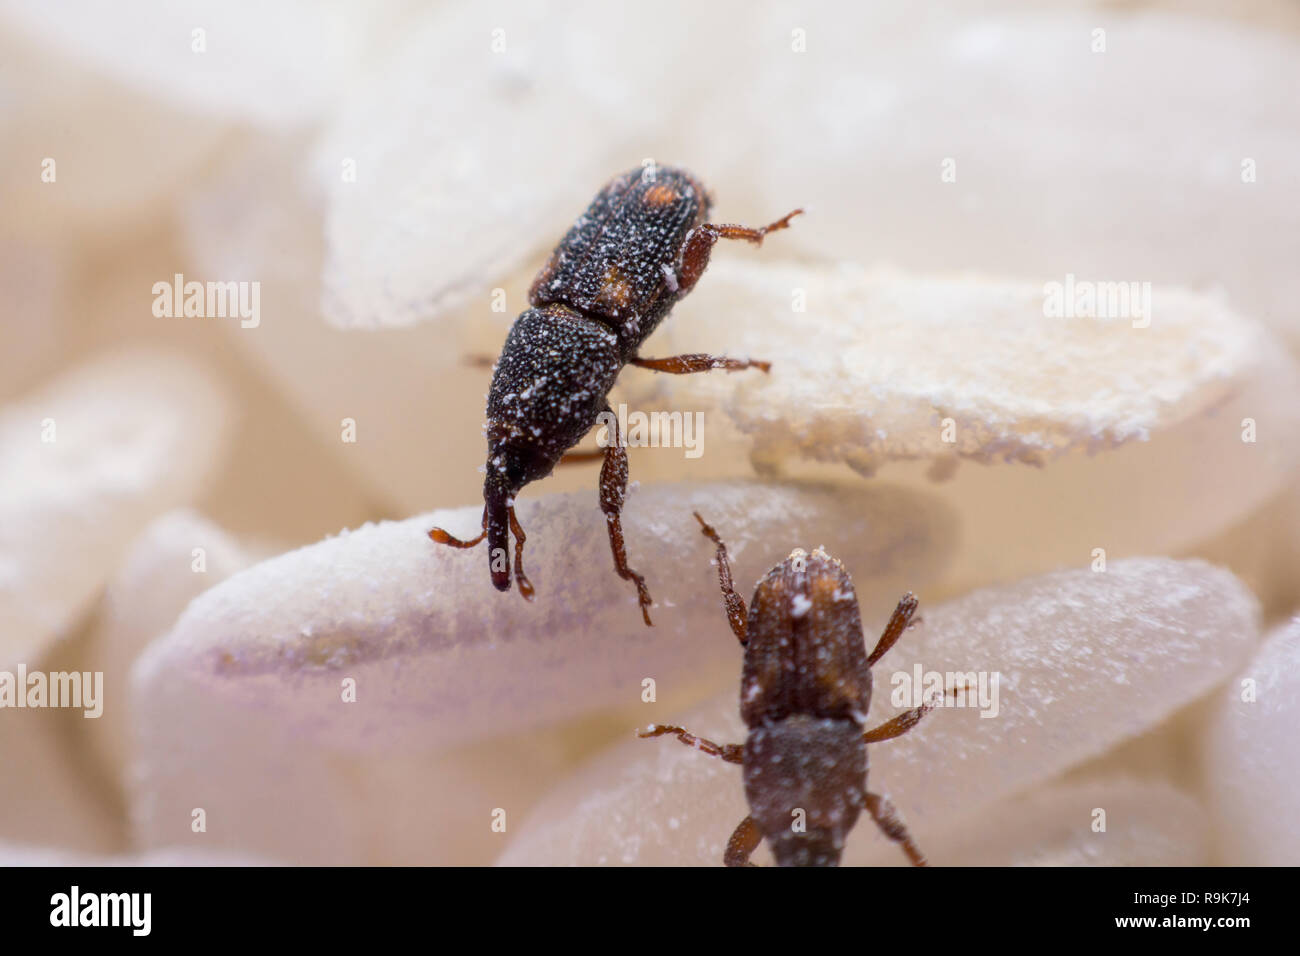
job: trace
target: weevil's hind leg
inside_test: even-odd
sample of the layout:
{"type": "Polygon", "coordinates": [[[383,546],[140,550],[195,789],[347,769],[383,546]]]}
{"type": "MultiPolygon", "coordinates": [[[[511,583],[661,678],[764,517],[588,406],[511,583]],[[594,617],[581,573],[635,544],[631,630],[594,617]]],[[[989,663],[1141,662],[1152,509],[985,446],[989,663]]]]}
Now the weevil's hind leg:
{"type": "MultiPolygon", "coordinates": [[[[611,549],[617,573],[624,579],[633,581],[637,589],[639,605],[646,625],[652,626],[649,609],[653,602],[643,576],[629,567],[621,524],[621,516],[628,480],[628,465],[626,451],[616,422],[614,439],[605,450],[600,480],[600,506],[606,518],[611,549]]],[[[612,417],[612,411],[606,409],[612,417]]]]}
{"type": "Polygon", "coordinates": [[[898,603],[876,646],[867,659],[868,666],[872,666],[895,644],[910,625],[919,602],[913,593],[908,592],[898,603]]]}
{"type": "Polygon", "coordinates": [[[689,234],[683,253],[678,283],[679,294],[684,295],[691,290],[707,267],[712,248],[719,239],[741,239],[760,244],[767,233],[788,227],[790,220],[804,210],[796,209],[782,218],[763,227],[755,228],[732,224],[719,224],[705,223],[697,227],[689,234]]]}
{"type": "Polygon", "coordinates": [[[482,521],[482,532],[476,537],[469,540],[464,540],[456,538],[443,529],[435,527],[428,531],[428,536],[435,542],[459,549],[465,549],[474,547],[483,541],[487,534],[487,510],[485,506],[482,521]]]}
{"type": "Polygon", "coordinates": [[[521,525],[517,518],[513,505],[507,507],[510,527],[515,539],[515,550],[514,575],[521,594],[527,600],[533,600],[535,590],[523,571],[522,560],[522,555],[526,538],[521,525]]]}
{"type": "Polygon", "coordinates": [[[719,757],[725,762],[739,764],[743,762],[743,745],[737,744],[722,745],[692,734],[684,728],[674,725],[651,725],[644,731],[638,732],[639,737],[644,739],[670,734],[674,735],[684,744],[693,747],[710,756],[719,757]]]}
{"type": "Polygon", "coordinates": [[[693,353],[661,358],[649,358],[633,357],[628,363],[639,367],[672,374],[689,374],[708,371],[720,368],[729,371],[757,368],[764,372],[770,372],[771,363],[766,361],[737,359],[700,353],[693,353]]]}
{"type": "Polygon", "coordinates": [[[712,527],[704,521],[698,512],[693,512],[694,516],[701,526],[704,535],[716,544],[716,558],[720,588],[724,599],[724,604],[730,626],[742,646],[747,644],[747,610],[743,598],[734,587],[726,546],[712,527]]]}
{"type": "Polygon", "coordinates": [[[899,844],[913,866],[926,866],[927,862],[924,856],[913,840],[897,810],[887,798],[878,794],[868,793],[865,799],[866,808],[879,828],[887,838],[899,844]]]}
{"type": "Polygon", "coordinates": [[[742,820],[729,839],[724,855],[724,865],[730,867],[757,866],[749,860],[762,838],[762,834],[752,816],[747,816],[742,820]]]}

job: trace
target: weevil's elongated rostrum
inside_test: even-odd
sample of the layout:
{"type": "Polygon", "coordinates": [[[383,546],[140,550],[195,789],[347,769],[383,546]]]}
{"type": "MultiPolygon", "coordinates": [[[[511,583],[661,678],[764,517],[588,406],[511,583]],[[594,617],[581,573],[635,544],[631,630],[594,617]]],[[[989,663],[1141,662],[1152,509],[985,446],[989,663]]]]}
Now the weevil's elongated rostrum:
{"type": "Polygon", "coordinates": [[[684,169],[648,165],[615,178],[603,189],[557,247],[529,290],[530,308],[518,317],[506,340],[492,378],[487,405],[487,457],[482,534],[465,542],[436,527],[428,533],[433,540],[456,547],[472,547],[487,538],[492,582],[501,591],[510,589],[509,534],[515,537],[514,576],[523,597],[531,599],[534,591],[522,568],[525,535],[513,509],[514,496],[526,485],[548,476],[558,463],[604,457],[599,491],[616,569],[621,577],[634,583],[646,625],[652,601],[643,576],[628,565],[620,518],[629,476],[622,435],[611,435],[603,452],[565,455],[595,425],[601,412],[609,410],[607,395],[625,363],[672,374],[770,367],[766,362],[693,354],[655,359],[640,357],[639,348],[677,302],[691,291],[708,264],[712,247],[720,239],[744,239],[759,244],[768,232],[785,228],[800,209],[762,228],[708,223],[711,200],[700,182],[684,169]]]}
{"type": "Polygon", "coordinates": [[[913,865],[926,863],[889,800],[867,790],[867,744],[896,738],[910,729],[935,705],[933,701],[903,713],[872,730],[863,729],[872,693],[871,666],[893,646],[911,624],[918,602],[910,592],[900,600],[872,653],[866,652],[859,608],[851,578],[842,564],[819,548],[810,554],[798,548],[759,582],[747,613],[744,600],[734,589],[726,548],[716,532],[696,513],[705,536],[715,543],[720,586],[729,623],[745,651],[741,690],[741,715],[750,731],[744,744],[718,745],[677,726],[653,725],[638,736],[653,737],[669,734],[711,756],[742,765],[745,790],[751,812],[732,833],[723,858],[727,866],[744,866],[762,839],[766,838],[779,866],[838,866],[846,837],[864,807],[884,833],[899,844],[913,865]]]}

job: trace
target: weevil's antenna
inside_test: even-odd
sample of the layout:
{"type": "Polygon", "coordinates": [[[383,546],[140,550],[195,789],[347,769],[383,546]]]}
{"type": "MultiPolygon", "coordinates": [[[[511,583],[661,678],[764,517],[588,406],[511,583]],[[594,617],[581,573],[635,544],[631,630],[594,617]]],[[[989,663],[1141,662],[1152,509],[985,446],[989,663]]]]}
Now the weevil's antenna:
{"type": "Polygon", "coordinates": [[[485,539],[487,524],[487,510],[485,506],[482,522],[483,531],[473,539],[463,540],[455,537],[442,528],[435,527],[428,531],[428,536],[435,542],[460,549],[473,548],[485,539]]]}

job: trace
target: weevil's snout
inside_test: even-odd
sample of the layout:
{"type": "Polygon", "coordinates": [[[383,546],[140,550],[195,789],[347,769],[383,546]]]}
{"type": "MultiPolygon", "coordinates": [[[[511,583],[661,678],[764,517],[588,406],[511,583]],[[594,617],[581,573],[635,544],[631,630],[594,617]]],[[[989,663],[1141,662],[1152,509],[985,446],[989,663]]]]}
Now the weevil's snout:
{"type": "Polygon", "coordinates": [[[494,586],[502,592],[510,589],[511,567],[508,539],[512,533],[516,540],[513,574],[522,596],[530,601],[533,597],[533,588],[522,568],[522,549],[525,539],[523,531],[514,515],[513,506],[515,495],[526,485],[549,474],[555,463],[542,450],[513,442],[509,431],[498,424],[489,423],[489,445],[484,492],[490,573],[494,586]]]}
{"type": "Polygon", "coordinates": [[[510,590],[510,554],[509,550],[510,512],[515,495],[527,483],[528,459],[503,441],[492,441],[489,446],[484,493],[490,574],[495,587],[502,592],[510,590]]]}
{"type": "Polygon", "coordinates": [[[493,585],[500,591],[506,591],[510,589],[509,531],[509,509],[512,499],[512,492],[502,481],[493,481],[490,476],[484,490],[486,510],[486,529],[490,572],[493,585]]]}

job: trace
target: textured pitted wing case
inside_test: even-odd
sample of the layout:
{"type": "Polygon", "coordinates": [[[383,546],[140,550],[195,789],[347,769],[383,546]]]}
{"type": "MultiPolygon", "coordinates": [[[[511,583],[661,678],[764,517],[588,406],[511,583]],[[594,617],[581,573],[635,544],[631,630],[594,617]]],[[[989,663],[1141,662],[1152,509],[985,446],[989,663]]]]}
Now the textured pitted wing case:
{"type": "Polygon", "coordinates": [[[759,584],[749,608],[746,651],[741,686],[741,716],[750,727],[796,715],[848,719],[862,723],[870,705],[872,678],[866,655],[859,606],[850,576],[840,562],[819,549],[809,554],[797,551],[770,571],[759,584]]]}
{"type": "Polygon", "coordinates": [[[562,304],[602,320],[624,334],[624,347],[634,347],[647,337],[678,297],[676,269],[687,234],[706,219],[711,205],[704,187],[686,170],[668,167],[644,167],[625,173],[607,184],[559,244],[529,291],[532,305],[562,304]]]}

